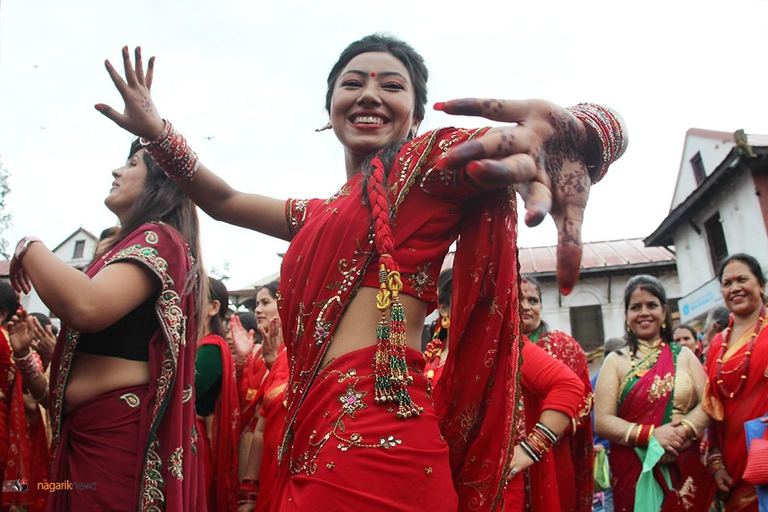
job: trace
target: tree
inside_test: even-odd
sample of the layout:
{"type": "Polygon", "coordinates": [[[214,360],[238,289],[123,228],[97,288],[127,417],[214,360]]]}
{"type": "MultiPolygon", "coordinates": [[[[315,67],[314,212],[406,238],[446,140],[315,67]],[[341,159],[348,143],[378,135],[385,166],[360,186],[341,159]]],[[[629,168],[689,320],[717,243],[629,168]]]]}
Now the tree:
{"type": "Polygon", "coordinates": [[[11,226],[11,214],[7,209],[7,198],[10,193],[9,178],[10,174],[0,162],[0,256],[6,259],[10,259],[9,246],[8,240],[4,236],[5,231],[11,226]]]}
{"type": "Polygon", "coordinates": [[[215,266],[211,266],[208,272],[211,276],[225,283],[229,279],[230,265],[229,261],[225,260],[222,265],[222,268],[220,269],[215,266]]]}

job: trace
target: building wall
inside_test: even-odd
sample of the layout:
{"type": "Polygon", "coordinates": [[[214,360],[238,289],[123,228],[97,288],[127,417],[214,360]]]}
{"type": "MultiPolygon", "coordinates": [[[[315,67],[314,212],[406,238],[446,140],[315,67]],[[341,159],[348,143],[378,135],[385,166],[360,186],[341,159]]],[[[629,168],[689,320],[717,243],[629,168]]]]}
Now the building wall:
{"type": "Polygon", "coordinates": [[[697,152],[701,153],[702,161],[706,175],[709,176],[724,159],[728,153],[735,145],[730,134],[727,140],[698,135],[689,132],[686,136],[677,183],[670,211],[684,201],[698,186],[693,169],[690,161],[697,152]]]}
{"type": "Polygon", "coordinates": [[[734,181],[728,184],[716,198],[691,219],[699,228],[701,232],[697,233],[689,223],[683,223],[673,237],[676,250],[676,256],[682,295],[687,295],[715,277],[719,263],[711,261],[708,242],[704,228],[704,222],[716,213],[719,213],[729,254],[744,252],[755,256],[764,267],[768,268],[768,239],[759,198],[756,194],[755,182],[749,172],[741,171],[734,181]]]}

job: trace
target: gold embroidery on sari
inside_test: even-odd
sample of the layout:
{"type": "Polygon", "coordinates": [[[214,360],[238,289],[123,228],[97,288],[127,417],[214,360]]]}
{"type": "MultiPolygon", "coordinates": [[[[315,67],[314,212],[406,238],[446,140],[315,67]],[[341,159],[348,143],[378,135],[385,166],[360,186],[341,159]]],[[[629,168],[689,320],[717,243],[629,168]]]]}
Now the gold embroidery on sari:
{"type": "Polygon", "coordinates": [[[416,268],[417,272],[414,274],[403,274],[407,279],[410,284],[410,287],[420,298],[427,290],[432,291],[435,285],[435,283],[430,274],[430,267],[433,262],[429,262],[424,266],[416,268]]]}
{"type": "Polygon", "coordinates": [[[132,408],[137,408],[140,404],[140,398],[136,394],[132,393],[125,393],[119,397],[118,401],[125,401],[128,406],[132,408]]]}
{"type": "Polygon", "coordinates": [[[648,401],[652,403],[670,394],[674,389],[674,377],[671,373],[667,373],[663,378],[658,375],[654,376],[654,380],[650,387],[648,395],[648,401]]]}
{"type": "Polygon", "coordinates": [[[192,398],[193,394],[193,388],[192,384],[188,384],[184,389],[182,393],[182,403],[186,403],[192,398]]]}
{"type": "Polygon", "coordinates": [[[143,481],[142,505],[142,509],[151,512],[160,512],[164,507],[165,497],[161,490],[164,485],[164,481],[161,471],[162,465],[162,461],[159,455],[159,440],[154,433],[148,448],[143,481]]]}
{"type": "Polygon", "coordinates": [[[172,452],[169,458],[168,469],[169,473],[180,481],[183,480],[183,447],[179,446],[172,452]]]}
{"type": "Polygon", "coordinates": [[[469,487],[475,491],[477,495],[469,500],[468,504],[470,510],[478,510],[483,507],[494,483],[492,480],[494,473],[494,464],[489,460],[484,460],[481,466],[482,471],[489,473],[484,477],[477,480],[471,481],[464,479],[460,480],[459,484],[469,487]]]}

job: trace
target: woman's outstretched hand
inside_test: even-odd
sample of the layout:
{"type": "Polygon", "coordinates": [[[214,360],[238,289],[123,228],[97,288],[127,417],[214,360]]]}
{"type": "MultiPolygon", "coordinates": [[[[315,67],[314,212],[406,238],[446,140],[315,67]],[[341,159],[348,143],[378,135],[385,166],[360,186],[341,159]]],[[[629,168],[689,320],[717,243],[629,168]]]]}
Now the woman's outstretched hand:
{"type": "Polygon", "coordinates": [[[28,354],[33,341],[33,324],[30,318],[35,318],[29,316],[26,310],[20,308],[11,318],[6,325],[8,331],[10,344],[15,356],[25,356],[28,354]]]}
{"type": "Polygon", "coordinates": [[[255,334],[254,330],[246,331],[237,315],[232,315],[229,322],[234,347],[238,358],[242,360],[245,360],[252,350],[254,345],[253,338],[255,334]]]}
{"type": "Polygon", "coordinates": [[[129,49],[126,45],[122,50],[125,77],[125,81],[108,60],[104,61],[106,68],[125,104],[124,113],[120,113],[108,105],[101,103],[95,105],[96,109],[124,129],[140,137],[150,140],[156,139],[163,131],[164,123],[153,103],[150,93],[154,71],[154,57],[150,58],[145,72],[140,46],[135,48],[135,67],[131,61],[129,49]]]}
{"type": "Polygon", "coordinates": [[[276,317],[269,320],[266,326],[259,329],[262,335],[262,349],[261,354],[267,367],[271,368],[278,356],[279,347],[283,340],[280,318],[276,317]]]}
{"type": "Polygon", "coordinates": [[[482,137],[459,145],[449,151],[437,164],[438,169],[465,168],[470,179],[481,188],[494,189],[514,185],[523,198],[527,211],[525,219],[529,226],[538,225],[549,212],[552,216],[559,232],[558,249],[557,278],[562,294],[569,294],[578,279],[582,253],[581,228],[591,183],[585,160],[589,137],[585,125],[565,109],[545,100],[526,100],[461,99],[435,104],[435,109],[451,114],[478,116],[515,125],[491,129],[482,137]]]}

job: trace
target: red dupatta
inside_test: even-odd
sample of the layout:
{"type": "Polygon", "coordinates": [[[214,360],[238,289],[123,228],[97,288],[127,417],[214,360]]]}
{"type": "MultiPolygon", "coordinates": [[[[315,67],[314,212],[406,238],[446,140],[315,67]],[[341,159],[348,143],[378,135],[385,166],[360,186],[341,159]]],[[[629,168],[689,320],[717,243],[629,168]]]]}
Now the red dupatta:
{"type": "Polygon", "coordinates": [[[236,510],[239,485],[238,469],[239,411],[238,396],[234,362],[227,341],[215,334],[208,334],[200,341],[199,346],[208,345],[216,346],[221,350],[222,369],[220,393],[215,406],[211,440],[212,468],[212,479],[209,497],[209,507],[213,510],[236,510]]]}
{"type": "MultiPolygon", "coordinates": [[[[197,288],[193,272],[194,259],[182,236],[174,228],[162,223],[143,224],[87,269],[86,274],[91,278],[107,265],[119,262],[132,262],[147,268],[161,283],[155,307],[160,326],[149,341],[150,382],[147,397],[138,406],[142,408],[141,443],[145,448],[139,457],[136,494],[139,510],[187,511],[204,509],[202,463],[197,456],[195,444],[197,436],[193,394],[197,331],[195,315],[195,296],[197,288]]],[[[54,451],[62,449],[57,442],[61,431],[64,391],[80,333],[63,326],[53,356],[50,385],[52,430],[54,451]]]]}
{"type": "MultiPolygon", "coordinates": [[[[520,349],[515,193],[510,189],[486,194],[464,204],[454,269],[452,327],[455,331],[435,404],[450,451],[454,482],[462,510],[498,510],[503,499],[505,470],[511,457],[519,379],[520,349]]],[[[288,201],[287,206],[291,227],[296,234],[283,262],[278,301],[291,367],[287,398],[287,429],[279,453],[283,481],[287,476],[286,457],[297,412],[314,379],[334,331],[369,264],[374,251],[370,208],[363,202],[361,177],[358,173],[330,200],[288,201]],[[303,224],[312,221],[313,227],[299,230],[303,224]]],[[[406,201],[433,171],[435,161],[451,147],[485,132],[447,129],[430,132],[404,146],[388,175],[389,202],[396,249],[398,232],[411,232],[425,222],[418,203],[406,201]],[[398,216],[399,210],[408,208],[409,214],[398,216]]],[[[445,254],[434,257],[441,261],[445,254]]],[[[455,234],[443,233],[444,238],[455,234]]]]}

